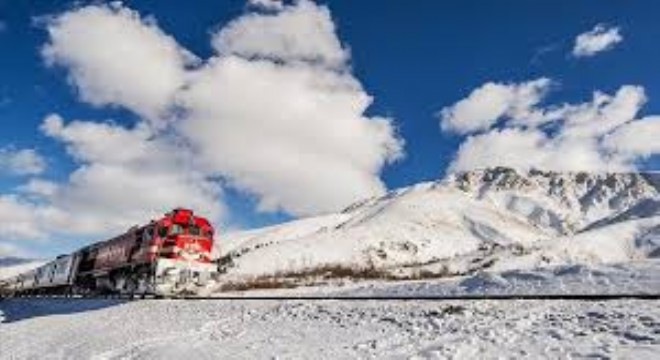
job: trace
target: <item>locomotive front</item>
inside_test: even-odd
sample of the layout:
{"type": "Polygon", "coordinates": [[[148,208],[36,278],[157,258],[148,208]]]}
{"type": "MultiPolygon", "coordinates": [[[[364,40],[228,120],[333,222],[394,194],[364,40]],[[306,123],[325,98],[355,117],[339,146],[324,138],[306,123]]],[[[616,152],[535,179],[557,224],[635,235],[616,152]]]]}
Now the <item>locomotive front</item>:
{"type": "Polygon", "coordinates": [[[167,294],[195,292],[195,288],[206,285],[211,275],[217,271],[217,267],[211,263],[211,253],[213,245],[214,230],[210,223],[203,217],[195,216],[191,210],[183,209],[176,209],[166,215],[157,222],[155,238],[157,242],[151,246],[148,256],[152,258],[155,263],[155,294],[167,294]]]}

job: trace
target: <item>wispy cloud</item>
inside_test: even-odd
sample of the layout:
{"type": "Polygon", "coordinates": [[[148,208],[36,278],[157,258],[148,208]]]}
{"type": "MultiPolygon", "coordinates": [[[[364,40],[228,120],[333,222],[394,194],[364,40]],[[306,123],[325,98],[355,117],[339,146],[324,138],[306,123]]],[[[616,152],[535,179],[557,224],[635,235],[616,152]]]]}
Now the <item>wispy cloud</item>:
{"type": "Polygon", "coordinates": [[[18,175],[32,175],[39,174],[45,170],[46,166],[46,162],[41,155],[39,155],[34,149],[21,149],[19,150],[11,148],[0,148],[0,172],[18,175]]]}
{"type": "Polygon", "coordinates": [[[617,44],[623,41],[623,37],[620,33],[620,29],[617,27],[608,27],[603,24],[598,24],[591,30],[581,34],[576,37],[574,47],[572,51],[573,56],[578,57],[590,57],[600,52],[612,49],[617,44]]]}

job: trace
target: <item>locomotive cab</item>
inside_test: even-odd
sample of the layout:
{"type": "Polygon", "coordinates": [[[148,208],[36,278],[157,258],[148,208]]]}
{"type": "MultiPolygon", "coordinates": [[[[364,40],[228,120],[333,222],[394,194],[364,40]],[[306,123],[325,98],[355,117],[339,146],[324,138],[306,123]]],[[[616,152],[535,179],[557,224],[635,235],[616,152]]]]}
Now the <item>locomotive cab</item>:
{"type": "Polygon", "coordinates": [[[158,238],[156,242],[158,246],[158,257],[164,258],[203,262],[208,264],[211,260],[211,253],[214,232],[213,228],[206,219],[194,216],[191,210],[184,209],[176,209],[163,219],[158,226],[158,238]]]}

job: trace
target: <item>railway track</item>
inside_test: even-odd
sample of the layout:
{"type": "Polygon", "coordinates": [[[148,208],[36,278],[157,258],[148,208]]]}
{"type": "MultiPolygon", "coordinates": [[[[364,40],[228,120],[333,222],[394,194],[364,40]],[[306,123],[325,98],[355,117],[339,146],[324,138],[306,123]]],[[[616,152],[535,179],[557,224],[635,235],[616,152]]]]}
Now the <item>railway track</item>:
{"type": "Polygon", "coordinates": [[[380,296],[376,297],[366,296],[268,296],[180,296],[173,297],[148,296],[91,296],[87,297],[77,296],[32,296],[0,297],[0,301],[4,299],[46,299],[85,300],[112,299],[133,301],[144,300],[167,300],[180,301],[184,300],[227,301],[458,301],[463,300],[467,301],[492,300],[552,300],[575,301],[603,301],[629,299],[634,300],[660,300],[660,294],[520,294],[516,295],[510,294],[499,294],[497,295],[465,295],[412,297],[408,296],[380,296]]]}

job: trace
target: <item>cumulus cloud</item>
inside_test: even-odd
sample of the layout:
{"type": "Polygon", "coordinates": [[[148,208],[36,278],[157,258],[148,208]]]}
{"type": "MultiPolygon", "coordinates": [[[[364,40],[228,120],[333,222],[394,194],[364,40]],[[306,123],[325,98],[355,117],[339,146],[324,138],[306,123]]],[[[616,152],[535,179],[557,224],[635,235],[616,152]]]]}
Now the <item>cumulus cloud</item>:
{"type": "MultiPolygon", "coordinates": [[[[471,117],[456,118],[450,110],[442,111],[442,127],[448,131],[462,130],[468,136],[460,146],[456,156],[450,167],[450,171],[457,171],[496,166],[508,166],[522,169],[537,168],[562,171],[618,171],[635,169],[640,160],[660,151],[654,139],[660,132],[660,123],[655,116],[640,119],[636,116],[646,101],[643,87],[626,85],[621,87],[612,95],[596,91],[591,101],[578,104],[564,104],[545,107],[538,105],[544,96],[536,97],[530,103],[527,93],[517,93],[521,100],[512,99],[508,102],[526,104],[517,110],[493,112],[487,117],[483,117],[480,125],[475,127],[471,117]],[[469,125],[461,124],[460,120],[466,121],[469,125]]],[[[456,104],[466,104],[471,99],[471,95],[456,104]]],[[[507,85],[515,89],[530,83],[507,85]]],[[[493,85],[489,83],[472,92],[493,85]]],[[[454,105],[446,109],[454,109],[458,105],[454,105]]]]}
{"type": "Polygon", "coordinates": [[[269,61],[255,61],[233,56],[217,58],[199,73],[187,91],[181,94],[181,101],[189,111],[188,118],[178,127],[193,143],[206,163],[206,167],[228,178],[234,186],[258,195],[261,200],[260,207],[267,210],[280,208],[297,215],[311,214],[336,210],[363,197],[380,194],[386,189],[378,177],[382,165],[400,156],[402,143],[396,138],[390,119],[363,115],[371,99],[352,76],[305,64],[280,64],[269,61]]]}
{"type": "Polygon", "coordinates": [[[0,241],[0,257],[24,257],[26,254],[19,247],[12,243],[0,241]]]}
{"type": "Polygon", "coordinates": [[[623,37],[620,33],[620,29],[617,27],[608,27],[602,24],[598,24],[590,31],[580,34],[576,37],[574,47],[572,51],[573,56],[578,57],[590,57],[600,52],[612,49],[617,44],[623,41],[623,37]]]}
{"type": "Polygon", "coordinates": [[[61,185],[33,184],[25,188],[48,198],[50,204],[62,215],[54,224],[63,225],[80,233],[93,233],[97,231],[110,231],[129,226],[141,219],[147,219],[177,206],[188,206],[215,220],[220,219],[223,211],[221,203],[221,189],[196,169],[188,154],[180,152],[170,139],[155,136],[143,123],[131,129],[108,123],[84,121],[72,121],[67,124],[57,115],[50,115],[44,121],[41,128],[44,133],[66,144],[68,152],[78,160],[82,165],[70,175],[68,181],[61,185]]]}
{"type": "Polygon", "coordinates": [[[230,186],[256,196],[262,211],[282,210],[298,216],[338,210],[354,201],[386,191],[379,176],[382,166],[403,156],[403,141],[397,137],[392,119],[364,114],[373,100],[350,71],[350,54],[339,41],[328,8],[304,0],[288,5],[269,6],[267,11],[248,12],[214,33],[211,40],[217,52],[207,59],[196,59],[153,21],[121,5],[92,5],[74,9],[46,20],[49,38],[41,53],[48,64],[65,68],[82,101],[98,106],[120,106],[142,117],[133,125],[87,120],[65,121],[56,113],[45,118],[40,131],[64,146],[78,166],[65,181],[54,182],[42,177],[32,178],[10,195],[2,196],[2,204],[11,217],[0,218],[14,225],[3,228],[6,236],[36,238],[54,234],[95,234],[119,231],[175,206],[189,206],[216,221],[224,219],[223,186],[230,186]]]}
{"type": "Polygon", "coordinates": [[[109,105],[124,106],[153,121],[158,121],[166,117],[176,91],[184,84],[186,75],[185,68],[196,61],[190,53],[178,45],[174,39],[163,32],[152,18],[141,18],[138,13],[117,3],[107,6],[89,6],[73,10],[51,18],[46,22],[49,39],[48,43],[42,48],[42,55],[48,64],[64,66],[69,72],[70,82],[75,85],[81,98],[85,101],[98,106],[109,105]]]}
{"type": "Polygon", "coordinates": [[[532,111],[548,90],[552,82],[546,78],[541,78],[520,84],[489,82],[474,90],[464,99],[449,107],[442,109],[438,114],[442,120],[441,125],[444,130],[452,131],[462,134],[484,130],[489,128],[505,116],[515,120],[531,121],[541,115],[532,111]]]}
{"type": "Polygon", "coordinates": [[[0,148],[0,172],[16,175],[33,175],[42,173],[46,168],[46,160],[33,149],[24,149],[0,148]]]}
{"type": "Polygon", "coordinates": [[[66,144],[67,150],[81,165],[61,184],[35,177],[18,188],[18,194],[0,195],[0,237],[7,239],[29,239],[38,240],[51,236],[72,234],[104,235],[125,230],[138,222],[146,221],[177,206],[189,206],[213,220],[221,219],[224,211],[221,201],[221,190],[218,185],[196,170],[187,154],[178,152],[172,142],[160,137],[154,137],[149,128],[142,123],[132,129],[109,123],[85,121],[72,121],[66,124],[61,117],[53,114],[44,119],[41,129],[45,134],[66,144]]]}
{"type": "Polygon", "coordinates": [[[18,190],[23,193],[39,198],[47,198],[55,194],[58,188],[58,184],[54,182],[42,179],[37,178],[33,178],[26,183],[18,187],[18,190]]]}
{"type": "MultiPolygon", "coordinates": [[[[159,109],[173,107],[179,109],[177,123],[172,129],[183,137],[203,163],[203,168],[198,170],[208,175],[225,177],[232,186],[258,196],[262,210],[281,209],[297,215],[310,214],[335,210],[366,196],[381,194],[385,188],[378,175],[383,165],[402,155],[402,141],[396,137],[391,119],[363,115],[372,99],[350,73],[349,54],[339,41],[328,8],[303,0],[267,13],[247,13],[218,30],[211,39],[217,54],[192,68],[185,68],[185,51],[151,22],[145,22],[133,11],[121,7],[89,6],[52,19],[49,29],[52,38],[44,51],[45,57],[66,66],[72,74],[72,80],[81,91],[82,99],[98,103],[114,103],[143,114],[150,114],[159,109]],[[97,41],[117,27],[127,28],[114,35],[119,43],[127,40],[125,55],[141,59],[126,69],[105,62],[116,57],[119,46],[105,45],[101,50],[72,45],[97,41]],[[173,79],[162,85],[131,88],[130,93],[122,92],[126,87],[117,80],[138,77],[148,83],[146,76],[173,79]],[[111,68],[107,78],[89,80],[88,72],[100,72],[107,67],[111,68]],[[135,74],[152,62],[167,64],[151,70],[150,75],[135,74]],[[92,23],[101,23],[90,33],[78,33],[92,23]]],[[[110,149],[96,149],[97,143],[80,149],[87,156],[95,152],[105,153],[110,149]]],[[[81,154],[74,151],[73,155],[80,158],[81,154]]],[[[122,156],[120,150],[113,156],[122,156]]]]}
{"type": "Polygon", "coordinates": [[[660,124],[660,116],[649,116],[622,126],[610,134],[605,139],[605,146],[609,149],[620,152],[628,156],[633,157],[637,156],[642,157],[648,157],[654,154],[660,153],[660,124]]]}
{"type": "Polygon", "coordinates": [[[337,68],[343,68],[349,57],[348,51],[343,48],[336,34],[334,24],[331,18],[329,10],[323,6],[318,6],[311,1],[303,0],[292,6],[282,6],[279,11],[273,14],[264,14],[258,13],[245,15],[231,22],[214,35],[212,41],[213,47],[222,55],[238,55],[247,59],[262,58],[286,62],[299,61],[313,62],[326,66],[337,68]]]}

